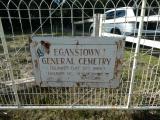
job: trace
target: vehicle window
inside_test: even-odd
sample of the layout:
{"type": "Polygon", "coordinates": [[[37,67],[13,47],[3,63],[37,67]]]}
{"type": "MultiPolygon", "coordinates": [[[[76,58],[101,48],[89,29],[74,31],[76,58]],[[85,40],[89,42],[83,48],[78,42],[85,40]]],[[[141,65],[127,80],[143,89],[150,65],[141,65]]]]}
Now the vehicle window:
{"type": "Polygon", "coordinates": [[[117,10],[119,11],[114,11],[107,13],[106,14],[106,19],[112,19],[122,17],[124,17],[126,13],[125,14],[125,10],[117,10]],[[116,14],[116,15],[115,16],[115,14],[116,14]]]}
{"type": "Polygon", "coordinates": [[[111,12],[107,13],[106,14],[106,19],[114,19],[114,11],[111,12]]]}
{"type": "Polygon", "coordinates": [[[116,11],[116,18],[123,17],[125,16],[125,10],[118,10],[120,11],[116,11]]]}

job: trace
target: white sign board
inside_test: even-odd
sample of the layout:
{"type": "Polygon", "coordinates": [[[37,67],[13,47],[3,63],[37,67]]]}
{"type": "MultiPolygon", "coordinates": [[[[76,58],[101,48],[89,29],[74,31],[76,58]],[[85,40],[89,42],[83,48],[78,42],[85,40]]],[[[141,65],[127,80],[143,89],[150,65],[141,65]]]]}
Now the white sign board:
{"type": "Polygon", "coordinates": [[[37,84],[39,84],[43,87],[71,87],[75,86],[80,87],[94,87],[111,88],[115,88],[119,86],[120,80],[120,70],[121,70],[124,48],[124,37],[63,37],[43,36],[45,37],[39,36],[35,36],[31,38],[30,47],[31,51],[34,69],[37,84]]]}

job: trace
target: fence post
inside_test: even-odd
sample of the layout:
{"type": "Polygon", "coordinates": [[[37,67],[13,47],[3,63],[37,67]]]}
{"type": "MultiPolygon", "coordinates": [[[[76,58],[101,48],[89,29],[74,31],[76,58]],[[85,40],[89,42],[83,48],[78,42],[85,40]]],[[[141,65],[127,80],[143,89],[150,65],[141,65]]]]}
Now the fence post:
{"type": "Polygon", "coordinates": [[[102,23],[102,16],[104,15],[100,14],[94,14],[93,17],[93,36],[99,36],[100,38],[101,34],[102,30],[101,32],[102,26],[101,27],[102,23]]]}
{"type": "Polygon", "coordinates": [[[2,42],[3,50],[4,48],[4,53],[7,63],[7,67],[9,68],[9,72],[10,78],[12,82],[12,87],[15,97],[16,103],[19,107],[20,104],[19,99],[17,92],[17,89],[15,84],[13,71],[11,63],[9,56],[8,49],[5,37],[3,28],[1,18],[0,19],[0,37],[2,42]]]}
{"type": "Polygon", "coordinates": [[[133,65],[132,70],[131,79],[130,83],[129,92],[127,103],[127,107],[129,108],[130,107],[131,97],[133,90],[134,82],[135,78],[135,74],[137,65],[137,59],[139,51],[141,38],[143,27],[144,18],[145,14],[146,0],[142,0],[141,14],[140,18],[141,16],[140,21],[140,23],[138,31],[138,35],[136,39],[137,39],[136,42],[136,47],[134,55],[133,65]]]}

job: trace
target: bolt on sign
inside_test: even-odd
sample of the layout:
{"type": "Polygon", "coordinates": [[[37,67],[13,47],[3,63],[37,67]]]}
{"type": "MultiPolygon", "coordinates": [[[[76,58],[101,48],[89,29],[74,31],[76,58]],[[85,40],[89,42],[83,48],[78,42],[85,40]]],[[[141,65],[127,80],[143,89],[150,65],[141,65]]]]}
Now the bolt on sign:
{"type": "Polygon", "coordinates": [[[105,88],[114,88],[118,87],[120,83],[121,67],[123,62],[124,44],[124,37],[68,37],[38,36],[33,36],[31,39],[30,47],[34,69],[36,81],[37,84],[43,87],[93,87],[100,88],[98,87],[105,88]]]}

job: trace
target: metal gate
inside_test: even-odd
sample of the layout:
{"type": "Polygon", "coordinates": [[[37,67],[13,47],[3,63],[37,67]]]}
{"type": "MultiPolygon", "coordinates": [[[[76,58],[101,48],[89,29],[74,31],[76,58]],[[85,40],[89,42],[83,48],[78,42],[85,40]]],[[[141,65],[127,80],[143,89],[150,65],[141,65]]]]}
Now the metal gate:
{"type": "MultiPolygon", "coordinates": [[[[159,11],[160,9],[159,0],[145,1],[147,0],[129,0],[131,1],[123,0],[49,0],[0,0],[0,18],[1,16],[0,25],[0,78],[0,109],[68,109],[160,109],[160,45],[158,33],[159,27],[159,11]],[[136,12],[135,17],[131,15],[130,19],[137,18],[136,21],[128,21],[125,16],[123,23],[125,26],[129,23],[139,21],[139,25],[134,25],[140,29],[137,33],[134,30],[132,35],[126,37],[125,53],[121,77],[121,85],[117,88],[110,88],[68,87],[58,88],[60,87],[42,87],[36,84],[34,76],[30,50],[29,47],[29,41],[31,36],[37,35],[41,36],[50,35],[54,37],[63,36],[91,36],[91,27],[96,34],[95,29],[101,30],[105,25],[105,18],[101,18],[102,20],[98,28],[97,25],[95,14],[103,14],[110,10],[115,10],[123,7],[126,9],[134,9],[136,12]],[[148,17],[155,15],[157,19],[152,29],[155,33],[147,34],[142,32],[145,28],[150,25],[149,21],[153,21],[148,19],[144,22],[145,16],[148,17]],[[139,16],[139,10],[141,14],[139,16]]],[[[106,36],[116,36],[113,31],[109,31],[113,34],[99,32],[101,37],[106,36]]],[[[114,16],[112,25],[116,26],[116,16],[114,16]]],[[[124,31],[123,35],[126,35],[124,31]]]]}

